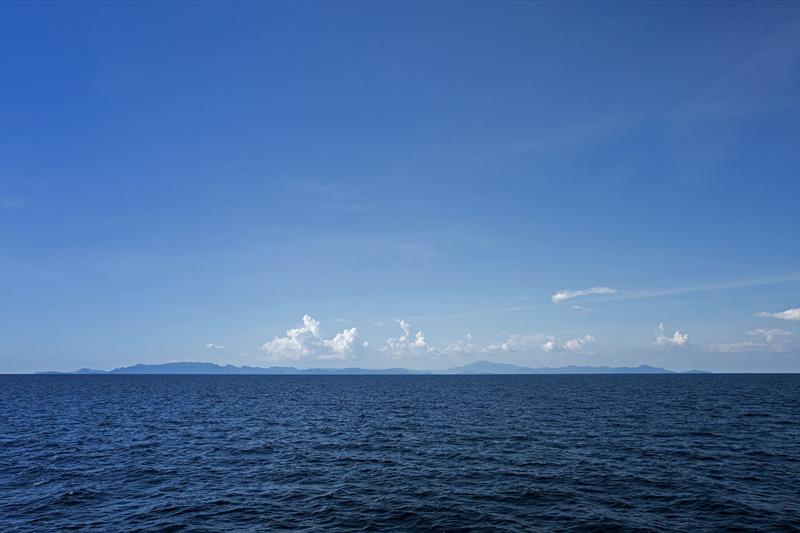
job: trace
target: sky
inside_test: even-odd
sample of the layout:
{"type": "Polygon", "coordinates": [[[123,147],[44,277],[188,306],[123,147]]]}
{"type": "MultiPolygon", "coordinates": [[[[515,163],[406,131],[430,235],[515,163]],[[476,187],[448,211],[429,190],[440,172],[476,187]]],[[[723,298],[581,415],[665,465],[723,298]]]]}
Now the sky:
{"type": "Polygon", "coordinates": [[[276,2],[3,2],[0,7],[0,372],[110,368],[139,363],[194,361],[267,366],[441,369],[483,360],[534,366],[650,364],[674,370],[699,369],[723,372],[800,372],[800,2],[485,3],[473,2],[280,3],[276,2]]]}

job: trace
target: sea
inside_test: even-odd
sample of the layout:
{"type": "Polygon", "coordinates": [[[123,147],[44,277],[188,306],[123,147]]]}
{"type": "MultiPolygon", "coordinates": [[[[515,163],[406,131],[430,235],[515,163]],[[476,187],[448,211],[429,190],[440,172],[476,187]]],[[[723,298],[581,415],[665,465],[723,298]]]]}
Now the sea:
{"type": "Polygon", "coordinates": [[[426,375],[362,376],[0,375],[0,531],[381,531],[800,531],[800,375],[426,375]]]}

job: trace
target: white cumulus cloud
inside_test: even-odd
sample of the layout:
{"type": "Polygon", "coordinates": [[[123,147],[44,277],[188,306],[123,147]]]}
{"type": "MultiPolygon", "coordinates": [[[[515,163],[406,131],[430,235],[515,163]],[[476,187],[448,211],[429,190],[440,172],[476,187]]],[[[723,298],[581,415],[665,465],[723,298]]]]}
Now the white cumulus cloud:
{"type": "Polygon", "coordinates": [[[582,337],[578,338],[571,339],[566,341],[563,346],[564,350],[569,351],[577,352],[582,350],[585,345],[595,342],[596,339],[592,336],[587,334],[582,337]]]}
{"type": "Polygon", "coordinates": [[[594,287],[592,288],[584,289],[572,291],[568,290],[559,291],[551,296],[551,300],[555,303],[560,303],[567,300],[578,297],[590,295],[594,295],[613,294],[619,291],[616,289],[605,287],[594,287]]]}
{"type": "Polygon", "coordinates": [[[403,334],[398,337],[387,338],[381,351],[387,354],[390,358],[399,359],[407,356],[425,353],[433,353],[434,349],[428,344],[422,331],[418,331],[414,334],[412,334],[411,324],[404,320],[399,320],[398,323],[403,334]]]}
{"type": "Polygon", "coordinates": [[[326,339],[321,336],[320,323],[309,315],[304,315],[302,327],[289,329],[284,337],[276,337],[264,344],[261,348],[273,361],[298,361],[308,359],[328,360],[333,359],[342,360],[347,359],[354,355],[359,347],[364,347],[367,343],[359,343],[357,327],[346,329],[338,333],[332,338],[326,339]]]}
{"type": "Polygon", "coordinates": [[[585,346],[594,342],[597,340],[591,335],[588,334],[581,337],[566,340],[565,342],[559,345],[556,340],[556,338],[551,336],[541,347],[542,350],[548,353],[559,352],[582,352],[585,346]]]}
{"type": "MultiPolygon", "coordinates": [[[[332,339],[327,339],[323,340],[323,345],[330,349],[330,353],[321,353],[319,356],[320,359],[338,359],[342,360],[347,359],[356,350],[358,339],[358,332],[356,326],[337,333],[332,339]]],[[[363,346],[367,346],[364,342],[363,346]]]]}
{"type": "Polygon", "coordinates": [[[547,341],[541,346],[542,350],[548,353],[553,353],[551,352],[557,351],[558,347],[557,343],[553,340],[552,339],[547,341]]]}
{"type": "Polygon", "coordinates": [[[762,318],[774,318],[789,321],[800,321],[800,308],[791,308],[781,312],[760,312],[755,315],[762,318]]]}
{"type": "Polygon", "coordinates": [[[688,342],[689,338],[688,334],[676,330],[671,336],[665,335],[664,325],[662,321],[658,326],[656,330],[655,341],[655,345],[666,346],[670,345],[675,346],[685,346],[688,342]]]}

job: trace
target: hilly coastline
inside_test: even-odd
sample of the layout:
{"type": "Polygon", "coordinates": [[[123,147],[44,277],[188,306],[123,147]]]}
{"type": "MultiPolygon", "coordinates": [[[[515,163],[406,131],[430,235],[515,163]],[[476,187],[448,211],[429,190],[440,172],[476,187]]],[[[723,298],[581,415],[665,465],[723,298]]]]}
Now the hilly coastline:
{"type": "Polygon", "coordinates": [[[645,365],[634,367],[584,366],[544,367],[538,368],[486,361],[477,361],[468,365],[442,370],[430,371],[401,368],[373,369],[366,369],[354,367],[337,369],[327,368],[311,368],[305,369],[283,366],[262,367],[223,365],[206,362],[172,362],[160,364],[139,364],[118,368],[108,371],[84,368],[71,372],[45,371],[36,374],[82,374],[86,375],[167,374],[208,375],[468,375],[485,374],[508,375],[539,374],[666,374],[689,373],[711,373],[704,371],[696,370],[676,372],[662,368],[645,365]]]}

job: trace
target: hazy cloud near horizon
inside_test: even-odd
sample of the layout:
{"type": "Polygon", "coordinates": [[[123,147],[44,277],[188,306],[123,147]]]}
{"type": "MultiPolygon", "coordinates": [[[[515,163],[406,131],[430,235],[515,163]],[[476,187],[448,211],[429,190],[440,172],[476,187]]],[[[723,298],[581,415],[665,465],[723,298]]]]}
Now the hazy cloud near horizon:
{"type": "Polygon", "coordinates": [[[767,329],[759,328],[747,332],[747,335],[755,338],[753,339],[727,343],[716,343],[705,346],[706,351],[726,353],[741,353],[765,351],[779,353],[792,352],[800,354],[800,345],[791,341],[792,337],[796,337],[796,333],[781,329],[767,329]]]}

